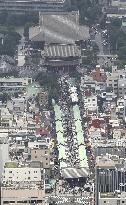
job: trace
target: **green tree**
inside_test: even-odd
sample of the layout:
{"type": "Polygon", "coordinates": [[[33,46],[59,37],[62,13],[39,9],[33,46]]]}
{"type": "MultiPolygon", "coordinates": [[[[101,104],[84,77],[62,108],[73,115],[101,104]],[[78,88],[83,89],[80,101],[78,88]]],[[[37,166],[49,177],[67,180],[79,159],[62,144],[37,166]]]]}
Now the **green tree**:
{"type": "Polygon", "coordinates": [[[39,13],[37,12],[28,12],[24,14],[13,14],[6,11],[4,11],[0,13],[0,25],[4,25],[8,26],[12,25],[13,26],[23,26],[27,23],[33,23],[37,24],[39,21],[39,13]]]}
{"type": "Polygon", "coordinates": [[[40,85],[46,89],[47,91],[48,89],[49,95],[48,99],[49,101],[49,105],[50,107],[52,103],[52,99],[55,99],[56,102],[58,102],[59,92],[58,79],[58,75],[54,73],[45,73],[41,72],[37,75],[36,80],[37,81],[38,81],[40,85]]]}
{"type": "Polygon", "coordinates": [[[96,0],[73,0],[72,3],[72,4],[75,8],[79,10],[80,14],[80,22],[81,24],[85,24],[86,23],[90,25],[93,24],[101,18],[102,14],[102,9],[98,3],[98,1],[96,0]]]}
{"type": "Polygon", "coordinates": [[[4,34],[3,42],[3,44],[1,40],[0,45],[0,55],[5,55],[14,56],[16,48],[17,44],[18,46],[19,41],[21,38],[21,36],[17,33],[14,31],[13,27],[0,27],[0,33],[3,34],[4,34]]]}

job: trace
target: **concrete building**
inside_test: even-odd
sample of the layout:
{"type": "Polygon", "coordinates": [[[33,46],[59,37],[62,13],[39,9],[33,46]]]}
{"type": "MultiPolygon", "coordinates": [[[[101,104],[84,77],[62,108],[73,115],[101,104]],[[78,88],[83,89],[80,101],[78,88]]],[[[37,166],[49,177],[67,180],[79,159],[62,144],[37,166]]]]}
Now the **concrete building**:
{"type": "Polygon", "coordinates": [[[35,163],[27,164],[29,163],[24,164],[21,162],[19,163],[14,161],[10,161],[5,163],[4,171],[2,176],[1,197],[1,204],[20,204],[24,203],[26,204],[30,204],[34,203],[41,204],[44,202],[45,193],[44,172],[43,168],[40,168],[40,165],[35,163]]]}
{"type": "Polygon", "coordinates": [[[94,69],[91,73],[91,75],[94,81],[103,82],[107,81],[106,80],[106,75],[103,68],[102,70],[100,67],[100,65],[97,65],[95,71],[94,69]]]}
{"type": "Polygon", "coordinates": [[[3,128],[1,127],[8,128],[12,126],[12,121],[13,117],[12,113],[10,113],[8,109],[3,107],[1,108],[0,109],[0,127],[3,128]]]}
{"type": "Polygon", "coordinates": [[[125,192],[120,194],[120,192],[116,191],[118,192],[113,193],[103,194],[99,195],[99,204],[102,205],[106,205],[104,204],[108,205],[110,204],[113,205],[122,205],[126,204],[126,193],[125,192]]]}
{"type": "Polygon", "coordinates": [[[0,133],[0,181],[1,183],[2,175],[4,168],[5,163],[9,160],[9,148],[8,137],[8,133],[0,133]]]}
{"type": "Polygon", "coordinates": [[[119,98],[117,101],[117,105],[116,112],[118,116],[118,118],[124,120],[125,119],[124,106],[125,101],[124,98],[119,98]]]}
{"type": "Polygon", "coordinates": [[[0,11],[7,10],[11,12],[21,13],[29,11],[33,11],[50,12],[56,12],[63,11],[61,12],[68,10],[68,9],[70,5],[70,1],[68,0],[46,0],[36,1],[32,1],[26,0],[28,1],[21,1],[15,0],[11,1],[9,0],[5,0],[0,2],[0,11]]]}
{"type": "Polygon", "coordinates": [[[32,79],[30,78],[17,78],[12,77],[8,78],[0,78],[0,92],[7,92],[11,93],[20,92],[24,92],[26,91],[26,87],[30,84],[32,83],[32,79]]]}
{"type": "Polygon", "coordinates": [[[25,203],[26,205],[37,204],[44,204],[45,200],[45,194],[44,190],[40,189],[35,189],[37,188],[33,187],[29,184],[26,188],[22,189],[23,188],[15,189],[14,187],[12,188],[8,188],[2,187],[1,190],[1,205],[8,204],[13,204],[11,205],[16,204],[21,205],[25,203]]]}
{"type": "Polygon", "coordinates": [[[90,77],[85,75],[84,77],[81,77],[81,83],[80,88],[85,94],[86,96],[86,93],[89,97],[91,94],[91,93],[95,93],[96,89],[96,82],[92,80],[94,79],[90,76],[90,77]]]}
{"type": "Polygon", "coordinates": [[[44,91],[40,91],[42,92],[38,93],[38,97],[37,95],[38,99],[39,105],[43,107],[47,107],[46,106],[48,103],[48,92],[44,91]]]}
{"type": "Polygon", "coordinates": [[[11,113],[13,110],[13,113],[24,112],[24,111],[26,107],[26,99],[22,97],[20,98],[11,98],[11,100],[7,102],[7,107],[11,113]]]}
{"type": "Polygon", "coordinates": [[[119,79],[118,82],[118,97],[121,98],[119,97],[124,97],[125,94],[126,96],[126,79],[125,78],[123,79],[119,79]]]}
{"type": "Polygon", "coordinates": [[[98,110],[97,109],[97,97],[95,96],[89,96],[88,98],[88,96],[84,98],[84,104],[85,110],[94,111],[98,110]]]}
{"type": "Polygon", "coordinates": [[[126,160],[123,158],[119,158],[118,156],[114,155],[113,156],[111,155],[106,154],[105,156],[98,156],[96,159],[96,174],[95,172],[96,178],[96,182],[95,187],[96,185],[95,193],[96,201],[96,205],[106,204],[106,201],[108,205],[109,204],[111,203],[115,205],[116,204],[125,204],[125,198],[123,194],[125,191],[126,193],[126,185],[125,187],[126,181],[126,160]],[[110,199],[112,198],[115,198],[115,200],[110,199]],[[110,195],[111,197],[108,196],[110,195]]]}
{"type": "Polygon", "coordinates": [[[46,148],[41,149],[43,148],[39,149],[31,149],[31,160],[33,161],[37,161],[41,162],[42,167],[45,168],[50,168],[50,150],[48,148],[44,149],[46,148]]]}
{"type": "Polygon", "coordinates": [[[9,181],[13,181],[13,183],[16,182],[14,183],[23,182],[21,181],[26,182],[40,182],[41,180],[41,169],[39,168],[20,167],[8,168],[7,166],[7,169],[5,164],[5,166],[3,176],[3,183],[7,183],[9,181]]]}
{"type": "Polygon", "coordinates": [[[111,0],[111,6],[116,7],[126,8],[126,0],[111,0]]]}
{"type": "Polygon", "coordinates": [[[107,77],[107,82],[106,80],[107,84],[107,87],[111,88],[113,91],[118,97],[119,94],[119,97],[122,97],[124,94],[126,90],[126,89],[122,89],[125,88],[125,84],[124,82],[126,79],[126,72],[125,68],[124,70],[119,70],[118,71],[117,66],[113,66],[112,69],[112,73],[109,73],[107,77]]]}

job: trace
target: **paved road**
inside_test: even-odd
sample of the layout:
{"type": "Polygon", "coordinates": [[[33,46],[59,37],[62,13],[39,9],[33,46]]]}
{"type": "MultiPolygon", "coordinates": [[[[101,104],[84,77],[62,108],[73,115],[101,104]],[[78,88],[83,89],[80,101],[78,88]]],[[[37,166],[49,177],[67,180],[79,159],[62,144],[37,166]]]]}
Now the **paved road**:
{"type": "Polygon", "coordinates": [[[95,36],[95,40],[99,48],[99,55],[104,55],[104,52],[102,42],[102,37],[100,32],[98,32],[95,36]]]}
{"type": "Polygon", "coordinates": [[[98,60],[97,63],[102,66],[109,67],[113,66],[115,61],[114,60],[115,56],[110,55],[110,51],[109,44],[107,45],[103,45],[102,43],[104,39],[103,40],[101,32],[98,32],[95,36],[95,41],[99,48],[98,60]]]}
{"type": "Polygon", "coordinates": [[[18,66],[23,66],[25,63],[25,48],[24,50],[25,42],[24,37],[22,37],[21,41],[20,39],[20,44],[18,46],[18,66]]]}

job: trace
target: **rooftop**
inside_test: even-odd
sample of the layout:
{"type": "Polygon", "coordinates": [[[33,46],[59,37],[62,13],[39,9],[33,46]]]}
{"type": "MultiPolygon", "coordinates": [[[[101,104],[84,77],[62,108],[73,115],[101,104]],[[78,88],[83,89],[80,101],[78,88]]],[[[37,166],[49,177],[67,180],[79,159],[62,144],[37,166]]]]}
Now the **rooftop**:
{"type": "Polygon", "coordinates": [[[6,162],[5,164],[5,168],[17,168],[18,166],[16,162],[6,162]]]}
{"type": "Polygon", "coordinates": [[[41,16],[40,25],[40,29],[33,27],[32,29],[31,27],[30,38],[33,41],[44,41],[49,44],[51,43],[55,43],[72,44],[76,42],[74,41],[81,40],[85,40],[89,38],[89,31],[88,27],[79,25],[79,13],[77,12],[71,12],[62,14],[54,15],[46,15],[46,14],[41,16]]]}
{"type": "Polygon", "coordinates": [[[126,192],[118,193],[120,194],[112,192],[107,192],[109,193],[100,193],[100,198],[126,198],[126,192]]]}
{"type": "Polygon", "coordinates": [[[45,48],[46,53],[46,57],[71,57],[71,56],[73,57],[80,56],[79,51],[79,50],[76,45],[64,45],[54,44],[56,45],[52,44],[54,45],[50,45],[45,48]]]}

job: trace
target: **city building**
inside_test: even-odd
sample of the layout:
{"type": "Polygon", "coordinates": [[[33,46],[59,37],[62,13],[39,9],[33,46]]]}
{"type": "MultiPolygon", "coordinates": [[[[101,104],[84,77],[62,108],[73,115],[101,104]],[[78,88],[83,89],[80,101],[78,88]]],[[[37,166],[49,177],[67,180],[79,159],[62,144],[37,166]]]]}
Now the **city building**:
{"type": "Polygon", "coordinates": [[[102,70],[100,67],[100,65],[97,65],[95,71],[94,69],[91,73],[91,75],[94,81],[103,82],[107,81],[106,80],[106,74],[103,68],[102,70]]]}
{"type": "Polygon", "coordinates": [[[97,113],[97,107],[98,109],[97,104],[97,97],[95,96],[86,96],[84,99],[84,104],[85,110],[90,111],[96,111],[97,113]]]}
{"type": "Polygon", "coordinates": [[[30,78],[19,78],[9,77],[7,78],[0,78],[0,92],[16,93],[17,91],[17,93],[20,92],[24,92],[26,91],[26,87],[30,84],[32,83],[32,79],[30,78]]]}
{"type": "Polygon", "coordinates": [[[124,97],[125,94],[126,96],[126,83],[125,78],[123,79],[119,79],[118,82],[118,96],[119,98],[124,97]]]}
{"type": "Polygon", "coordinates": [[[1,1],[0,4],[0,10],[2,11],[7,10],[11,12],[22,13],[29,11],[36,11],[40,12],[38,11],[47,12],[62,12],[68,10],[68,9],[70,5],[70,1],[68,0],[42,0],[41,2],[39,1],[21,1],[15,0],[13,1],[7,0],[3,1],[1,1]]]}
{"type": "Polygon", "coordinates": [[[112,73],[110,73],[107,75],[107,79],[106,84],[107,82],[107,87],[111,88],[112,90],[115,94],[120,96],[120,97],[125,93],[125,89],[123,90],[124,85],[123,85],[126,78],[126,73],[125,69],[119,70],[118,71],[117,66],[113,66],[112,69],[112,73]],[[123,91],[122,93],[122,89],[123,91]]]}
{"type": "Polygon", "coordinates": [[[42,204],[44,201],[45,194],[44,181],[44,172],[43,168],[40,168],[40,166],[34,167],[36,165],[32,163],[31,164],[29,163],[24,164],[20,162],[21,163],[10,161],[5,163],[4,170],[2,176],[1,196],[1,204],[21,204],[23,203],[28,204],[33,203],[42,204]]]}
{"type": "Polygon", "coordinates": [[[41,182],[41,170],[40,168],[24,167],[17,167],[17,164],[15,163],[11,163],[12,162],[8,163],[5,163],[5,166],[3,175],[3,179],[2,183],[5,184],[9,183],[9,182],[13,181],[13,183],[24,182],[24,183],[27,182],[41,182]],[[8,165],[9,163],[9,167],[8,165]]]}
{"type": "Polygon", "coordinates": [[[38,93],[38,97],[37,95],[38,99],[39,105],[43,107],[46,107],[48,103],[48,92],[46,91],[40,91],[42,92],[38,93]]]}
{"type": "Polygon", "coordinates": [[[4,167],[5,163],[9,160],[9,148],[8,137],[8,133],[0,133],[0,157],[1,155],[0,160],[0,184],[2,179],[2,174],[4,170],[4,167]]]}
{"type": "Polygon", "coordinates": [[[96,170],[95,177],[96,175],[95,194],[96,205],[107,204],[125,204],[125,199],[126,185],[125,187],[126,181],[126,167],[125,169],[126,163],[125,158],[120,158],[119,156],[106,154],[105,156],[98,156],[96,159],[96,170]]]}
{"type": "Polygon", "coordinates": [[[8,204],[16,204],[20,205],[24,203],[27,205],[38,203],[36,204],[44,204],[45,202],[45,194],[44,189],[43,191],[40,187],[40,189],[38,189],[34,186],[33,186],[31,184],[27,185],[24,189],[22,188],[17,188],[17,189],[14,187],[9,188],[5,187],[2,187],[1,190],[1,205],[8,204]]]}
{"type": "Polygon", "coordinates": [[[34,149],[36,148],[30,150],[31,154],[31,161],[37,161],[41,162],[41,166],[46,169],[48,168],[49,170],[50,166],[50,149],[46,146],[41,147],[43,146],[40,147],[42,148],[38,148],[34,149]]]}

